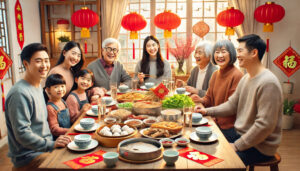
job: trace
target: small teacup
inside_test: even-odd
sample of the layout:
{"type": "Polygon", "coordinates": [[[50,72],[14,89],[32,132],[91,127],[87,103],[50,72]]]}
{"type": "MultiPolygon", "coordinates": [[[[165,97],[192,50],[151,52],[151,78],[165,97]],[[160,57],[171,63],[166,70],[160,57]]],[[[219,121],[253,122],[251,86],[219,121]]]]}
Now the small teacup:
{"type": "Polygon", "coordinates": [[[195,123],[199,123],[202,119],[202,114],[198,113],[192,113],[192,122],[195,123]]]}
{"type": "Polygon", "coordinates": [[[113,98],[111,97],[102,97],[101,100],[103,102],[107,105],[109,105],[113,100],[113,98]]]}
{"type": "Polygon", "coordinates": [[[175,164],[174,163],[178,160],[179,154],[179,152],[174,150],[166,150],[166,152],[165,150],[163,154],[163,158],[165,161],[167,166],[171,166],[175,164]]]}
{"type": "Polygon", "coordinates": [[[85,134],[79,134],[81,135],[76,135],[74,138],[74,142],[78,147],[82,149],[86,148],[90,145],[92,138],[91,140],[91,135],[85,134]]]}
{"type": "Polygon", "coordinates": [[[186,90],[184,87],[181,87],[176,89],[177,94],[185,94],[186,90]]]}
{"type": "Polygon", "coordinates": [[[209,138],[212,134],[212,131],[210,127],[202,126],[198,127],[196,129],[196,135],[201,139],[205,140],[209,138]]]}
{"type": "Polygon", "coordinates": [[[120,92],[124,93],[130,88],[126,85],[120,85],[119,88],[120,92]]]}
{"type": "Polygon", "coordinates": [[[115,166],[117,161],[118,161],[119,154],[115,152],[108,152],[104,154],[103,155],[104,161],[108,168],[109,167],[113,167],[115,166]]]}
{"type": "Polygon", "coordinates": [[[92,108],[91,109],[94,114],[98,114],[98,105],[92,105],[92,108]]]}
{"type": "Polygon", "coordinates": [[[80,120],[80,125],[83,129],[87,130],[92,128],[94,126],[95,120],[91,118],[84,118],[80,120]]]}
{"type": "Polygon", "coordinates": [[[147,82],[146,84],[145,82],[145,87],[148,89],[152,88],[155,84],[152,82],[147,82]]]}

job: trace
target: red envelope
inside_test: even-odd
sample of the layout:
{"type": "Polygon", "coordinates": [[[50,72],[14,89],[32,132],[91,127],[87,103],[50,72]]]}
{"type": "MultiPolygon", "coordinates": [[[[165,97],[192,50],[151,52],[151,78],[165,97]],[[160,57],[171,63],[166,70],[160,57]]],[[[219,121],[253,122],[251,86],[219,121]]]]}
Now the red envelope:
{"type": "Polygon", "coordinates": [[[107,152],[100,150],[99,151],[80,157],[64,162],[64,163],[73,169],[78,169],[94,164],[99,162],[103,160],[103,159],[102,155],[107,152]]]}

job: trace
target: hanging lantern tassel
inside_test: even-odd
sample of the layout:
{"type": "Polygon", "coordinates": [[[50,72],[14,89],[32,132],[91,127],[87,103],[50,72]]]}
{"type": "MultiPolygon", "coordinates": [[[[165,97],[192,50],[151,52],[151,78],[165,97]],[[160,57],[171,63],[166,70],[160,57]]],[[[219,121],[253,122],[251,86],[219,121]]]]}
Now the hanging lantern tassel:
{"type": "Polygon", "coordinates": [[[1,83],[2,97],[2,107],[4,113],[5,111],[5,101],[4,88],[2,79],[1,78],[1,83]]]}
{"type": "Polygon", "coordinates": [[[85,54],[87,54],[87,41],[85,39],[84,46],[85,54]]]}
{"type": "Polygon", "coordinates": [[[170,30],[164,30],[164,38],[171,38],[172,36],[172,31],[170,30]]]}
{"type": "Polygon", "coordinates": [[[269,38],[267,38],[266,47],[267,45],[266,49],[266,52],[269,52],[269,38]]]}
{"type": "Polygon", "coordinates": [[[265,23],[263,28],[263,32],[273,32],[273,24],[271,23],[265,23]]]}
{"type": "Polygon", "coordinates": [[[89,38],[90,37],[90,33],[88,28],[82,28],[81,31],[81,37],[84,38],[89,38]]]}
{"type": "Polygon", "coordinates": [[[135,44],[133,39],[133,59],[135,59],[135,44]]]}
{"type": "Polygon", "coordinates": [[[233,27],[226,27],[225,35],[234,35],[234,31],[233,27]]]}
{"type": "Polygon", "coordinates": [[[169,59],[169,47],[167,45],[166,52],[166,57],[168,61],[169,59]]]}

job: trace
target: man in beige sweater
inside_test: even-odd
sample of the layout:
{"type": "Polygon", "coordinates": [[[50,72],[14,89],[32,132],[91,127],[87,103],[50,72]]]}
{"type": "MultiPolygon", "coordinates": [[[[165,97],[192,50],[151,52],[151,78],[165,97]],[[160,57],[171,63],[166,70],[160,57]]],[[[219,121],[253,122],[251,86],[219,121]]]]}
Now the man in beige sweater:
{"type": "Polygon", "coordinates": [[[234,94],[230,97],[228,101],[218,106],[209,108],[204,108],[196,107],[196,111],[212,116],[227,116],[237,112],[237,117],[234,126],[235,129],[229,137],[226,137],[246,166],[254,163],[261,162],[268,160],[275,154],[281,140],[281,122],[283,98],[280,84],[276,76],[262,65],[261,60],[264,54],[266,47],[265,43],[258,35],[251,34],[238,39],[240,44],[237,50],[239,65],[247,70],[247,74],[241,79],[234,94]]]}

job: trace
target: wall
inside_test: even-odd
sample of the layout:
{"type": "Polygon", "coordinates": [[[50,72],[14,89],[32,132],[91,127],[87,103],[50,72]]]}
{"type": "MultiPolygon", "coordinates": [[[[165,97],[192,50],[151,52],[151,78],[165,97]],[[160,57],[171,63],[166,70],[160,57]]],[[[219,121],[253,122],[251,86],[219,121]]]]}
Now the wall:
{"type": "MultiPolygon", "coordinates": [[[[22,7],[23,13],[24,34],[25,38],[24,47],[30,43],[37,42],[41,42],[40,18],[39,11],[39,0],[19,0],[22,7]]],[[[22,78],[22,76],[19,72],[19,66],[21,49],[17,41],[16,32],[15,20],[14,9],[16,0],[8,0],[6,5],[7,11],[8,16],[7,17],[9,34],[11,57],[13,61],[13,65],[12,67],[14,75],[14,80],[15,82],[22,78]]],[[[6,126],[4,116],[4,112],[2,112],[2,105],[0,105],[0,124],[1,136],[6,135],[6,126]]],[[[12,85],[12,81],[10,80],[5,80],[4,84],[5,92],[6,96],[12,85]]]]}
{"type": "MultiPolygon", "coordinates": [[[[300,28],[300,22],[299,18],[298,18],[300,14],[299,10],[300,2],[299,0],[290,0],[286,1],[278,0],[273,0],[276,4],[280,4],[285,10],[285,15],[283,19],[279,22],[274,24],[274,31],[269,34],[270,40],[270,56],[269,63],[270,69],[279,79],[281,83],[287,81],[288,78],[273,62],[279,55],[289,47],[290,43],[293,49],[300,55],[300,36],[299,32],[300,28]]],[[[289,79],[294,85],[293,94],[289,96],[292,99],[300,99],[300,69],[292,75],[289,79]]],[[[262,32],[263,24],[259,23],[256,28],[257,32],[262,38],[266,39],[268,35],[262,32]]],[[[261,6],[263,4],[268,0],[261,0],[260,2],[261,6]]],[[[297,124],[300,124],[300,119],[296,119],[297,124]]],[[[300,115],[296,115],[296,117],[300,117],[300,115]]]]}

